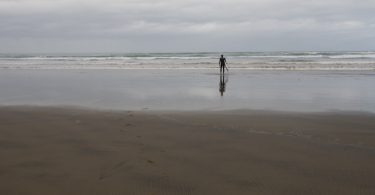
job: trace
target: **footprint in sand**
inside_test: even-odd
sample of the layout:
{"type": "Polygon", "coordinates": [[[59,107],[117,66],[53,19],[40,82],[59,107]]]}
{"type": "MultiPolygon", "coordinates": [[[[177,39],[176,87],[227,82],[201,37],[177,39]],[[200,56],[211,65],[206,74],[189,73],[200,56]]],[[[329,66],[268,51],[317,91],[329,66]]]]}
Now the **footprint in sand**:
{"type": "Polygon", "coordinates": [[[106,179],[106,178],[110,177],[115,174],[118,173],[118,169],[123,168],[131,168],[129,167],[125,167],[124,164],[125,166],[127,162],[126,161],[122,161],[114,165],[110,168],[107,168],[101,171],[98,178],[100,180],[106,179]]]}

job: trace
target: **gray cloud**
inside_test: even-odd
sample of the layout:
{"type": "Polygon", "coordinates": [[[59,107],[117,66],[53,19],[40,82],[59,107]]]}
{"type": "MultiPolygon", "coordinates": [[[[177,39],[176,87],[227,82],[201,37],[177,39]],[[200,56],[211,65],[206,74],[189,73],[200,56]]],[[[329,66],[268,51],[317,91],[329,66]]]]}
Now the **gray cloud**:
{"type": "Polygon", "coordinates": [[[195,51],[280,50],[374,50],[375,40],[375,0],[318,0],[312,1],[290,0],[134,0],[62,0],[58,1],[46,0],[0,0],[0,52],[25,52],[94,51],[104,52],[119,51],[195,51]]]}

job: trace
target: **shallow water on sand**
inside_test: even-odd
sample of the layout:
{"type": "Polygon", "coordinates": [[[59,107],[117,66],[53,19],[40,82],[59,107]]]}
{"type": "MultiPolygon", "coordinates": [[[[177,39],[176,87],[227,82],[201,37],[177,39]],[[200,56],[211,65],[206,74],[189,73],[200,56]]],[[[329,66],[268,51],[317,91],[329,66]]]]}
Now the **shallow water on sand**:
{"type": "Polygon", "coordinates": [[[358,71],[268,71],[232,70],[223,77],[214,70],[0,70],[0,105],[30,105],[55,106],[66,105],[105,109],[138,110],[146,109],[155,110],[215,110],[238,109],[251,109],[293,111],[324,111],[337,110],[375,112],[375,71],[366,72],[358,71]]]}

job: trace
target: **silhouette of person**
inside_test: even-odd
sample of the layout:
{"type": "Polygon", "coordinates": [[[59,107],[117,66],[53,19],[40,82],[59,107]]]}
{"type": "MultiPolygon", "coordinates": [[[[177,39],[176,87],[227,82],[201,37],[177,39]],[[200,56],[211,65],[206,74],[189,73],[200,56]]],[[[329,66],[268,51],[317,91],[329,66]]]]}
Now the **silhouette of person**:
{"type": "Polygon", "coordinates": [[[220,69],[220,73],[223,72],[224,73],[226,65],[226,57],[225,59],[223,55],[222,54],[219,61],[220,69]]]}
{"type": "Polygon", "coordinates": [[[228,80],[227,81],[227,77],[225,77],[225,74],[220,74],[220,79],[219,90],[222,97],[226,89],[226,84],[228,80]]]}

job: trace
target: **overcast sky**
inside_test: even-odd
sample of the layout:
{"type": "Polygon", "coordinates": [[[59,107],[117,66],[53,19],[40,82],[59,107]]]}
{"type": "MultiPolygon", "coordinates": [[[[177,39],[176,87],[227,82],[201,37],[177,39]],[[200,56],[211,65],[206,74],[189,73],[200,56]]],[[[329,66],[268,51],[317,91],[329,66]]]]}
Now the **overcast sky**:
{"type": "Polygon", "coordinates": [[[375,0],[0,0],[0,52],[6,53],[11,52],[170,52],[201,51],[260,51],[335,50],[375,50],[375,0]]]}

